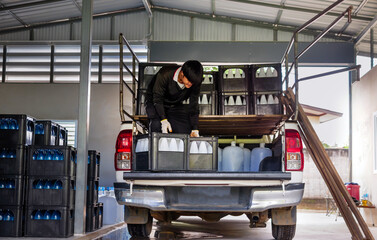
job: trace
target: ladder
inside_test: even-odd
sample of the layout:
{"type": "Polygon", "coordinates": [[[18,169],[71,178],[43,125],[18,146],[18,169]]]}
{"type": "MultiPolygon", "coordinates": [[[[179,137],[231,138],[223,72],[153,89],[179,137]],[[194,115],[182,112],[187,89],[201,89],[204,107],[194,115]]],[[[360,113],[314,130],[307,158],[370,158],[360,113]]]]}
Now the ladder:
{"type": "Polygon", "coordinates": [[[288,87],[288,90],[282,93],[281,101],[284,105],[287,113],[290,116],[297,114],[296,116],[302,138],[309,152],[326,184],[329,189],[334,200],[341,213],[352,236],[352,240],[364,240],[362,239],[375,240],[351,197],[345,187],[338,173],[326,152],[321,142],[313,128],[306,114],[300,104],[296,102],[296,99],[292,89],[288,87]]]}

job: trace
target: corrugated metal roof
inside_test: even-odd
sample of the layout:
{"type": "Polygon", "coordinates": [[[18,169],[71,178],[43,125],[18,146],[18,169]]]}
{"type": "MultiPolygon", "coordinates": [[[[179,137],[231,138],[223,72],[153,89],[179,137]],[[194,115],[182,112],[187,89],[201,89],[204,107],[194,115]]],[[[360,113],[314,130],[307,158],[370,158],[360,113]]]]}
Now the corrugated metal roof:
{"type": "MultiPolygon", "coordinates": [[[[190,13],[205,14],[207,19],[213,13],[218,17],[213,18],[213,22],[223,17],[228,17],[228,21],[235,19],[241,19],[258,23],[267,24],[271,30],[272,25],[285,32],[284,26],[292,28],[300,26],[312,17],[335,2],[335,0],[215,0],[148,0],[153,8],[173,9],[185,13],[176,17],[165,16],[173,21],[177,21],[181,24],[174,24],[174,26],[179,25],[186,29],[190,13]]],[[[53,0],[49,2],[37,0],[1,0],[2,8],[0,8],[0,31],[14,27],[25,26],[59,20],[81,18],[80,9],[82,5],[82,0],[53,0]]],[[[314,30],[322,30],[336,18],[335,13],[339,14],[352,5],[354,13],[358,8],[358,14],[354,14],[352,24],[346,24],[345,18],[330,31],[334,34],[350,36],[354,41],[377,15],[377,0],[368,0],[364,6],[359,9],[363,0],[345,0],[331,11],[330,13],[308,27],[314,30]]],[[[144,7],[142,0],[94,0],[94,13],[99,14],[144,7]]],[[[100,27],[98,31],[102,30],[108,32],[105,34],[94,34],[99,39],[110,33],[108,27],[107,20],[96,20],[100,27]]],[[[142,22],[142,29],[134,37],[138,38],[148,32],[148,22],[142,22]]],[[[209,25],[227,31],[227,23],[221,23],[215,24],[211,22],[209,25]]],[[[176,40],[163,33],[155,33],[160,40],[176,40]]],[[[210,39],[217,37],[226,39],[227,37],[218,33],[213,28],[210,39]]],[[[360,45],[369,45],[369,31],[359,44],[360,45]]],[[[75,40],[79,38],[79,28],[74,24],[73,35],[75,40]]],[[[196,39],[208,40],[208,35],[204,39],[200,35],[201,29],[195,29],[196,39]]],[[[234,39],[243,39],[247,38],[247,33],[242,34],[238,31],[234,39]]],[[[186,30],[180,40],[190,40],[186,30]]],[[[49,32],[48,28],[37,30],[41,32],[49,32]]],[[[196,22],[207,21],[197,17],[196,22]]],[[[122,29],[121,25],[117,24],[117,29],[122,29]]],[[[170,34],[167,28],[165,33],[170,34]]],[[[364,46],[359,49],[368,49],[364,46]]],[[[66,35],[61,37],[66,39],[66,35]]]]}

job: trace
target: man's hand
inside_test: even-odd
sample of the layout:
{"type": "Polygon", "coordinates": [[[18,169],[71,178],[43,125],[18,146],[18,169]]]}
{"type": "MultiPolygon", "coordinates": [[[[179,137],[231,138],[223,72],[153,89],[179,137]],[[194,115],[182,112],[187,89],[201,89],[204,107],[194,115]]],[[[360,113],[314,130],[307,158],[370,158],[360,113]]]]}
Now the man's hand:
{"type": "Polygon", "coordinates": [[[190,133],[190,137],[199,137],[199,130],[192,130],[191,135],[190,133]]]}
{"type": "Polygon", "coordinates": [[[170,124],[167,119],[163,119],[162,121],[161,119],[161,129],[162,133],[165,133],[172,132],[172,129],[170,124]]]}

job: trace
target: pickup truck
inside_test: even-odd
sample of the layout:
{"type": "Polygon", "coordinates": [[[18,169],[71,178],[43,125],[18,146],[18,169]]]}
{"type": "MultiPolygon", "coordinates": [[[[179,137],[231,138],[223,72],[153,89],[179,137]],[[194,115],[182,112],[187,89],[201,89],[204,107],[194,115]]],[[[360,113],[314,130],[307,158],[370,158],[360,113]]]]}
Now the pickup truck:
{"type": "MultiPolygon", "coordinates": [[[[166,223],[177,220],[181,216],[198,216],[206,221],[217,221],[228,215],[238,216],[244,214],[249,218],[251,228],[263,228],[271,218],[272,235],[276,240],[294,239],[296,227],[296,207],[301,201],[304,193],[303,172],[304,162],[303,147],[297,123],[284,113],[284,108],[278,98],[282,92],[281,68],[279,64],[272,65],[274,69],[268,69],[270,65],[219,66],[216,70],[210,72],[211,78],[205,75],[203,83],[203,93],[212,93],[212,105],[208,98],[204,102],[212,107],[200,106],[199,127],[200,134],[217,141],[212,153],[214,161],[209,168],[190,168],[188,162],[181,168],[164,168],[162,164],[156,167],[162,161],[172,161],[175,157],[174,153],[165,152],[165,155],[160,155],[151,134],[147,135],[141,134],[142,130],[137,130],[135,122],[147,126],[148,122],[143,109],[143,89],[152,75],[156,73],[161,65],[150,63],[139,63],[138,95],[136,103],[137,110],[131,121],[124,121],[116,141],[114,162],[116,171],[115,193],[118,204],[125,205],[125,219],[130,235],[134,237],[147,237],[151,234],[153,218],[166,223]],[[262,143],[271,150],[272,156],[266,157],[260,162],[258,170],[234,171],[222,169],[219,161],[222,149],[229,145],[232,140],[242,144],[251,151],[262,143]],[[136,149],[141,137],[149,139],[143,159],[136,149]],[[231,103],[229,97],[233,94],[241,97],[238,103],[231,103]],[[270,95],[273,96],[274,102],[266,101],[270,95]],[[204,86],[206,81],[214,86],[204,86]]],[[[185,147],[183,155],[186,160],[190,159],[189,147],[185,147]]]]}

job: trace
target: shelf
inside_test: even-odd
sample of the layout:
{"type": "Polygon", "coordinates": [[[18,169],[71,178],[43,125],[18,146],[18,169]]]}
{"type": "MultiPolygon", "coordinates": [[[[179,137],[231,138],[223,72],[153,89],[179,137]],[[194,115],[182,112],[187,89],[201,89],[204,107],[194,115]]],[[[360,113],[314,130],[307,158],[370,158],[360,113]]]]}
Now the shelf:
{"type": "MultiPolygon", "coordinates": [[[[235,135],[240,136],[259,136],[273,134],[278,130],[283,123],[287,120],[288,116],[284,115],[217,115],[199,115],[199,131],[202,136],[214,135],[227,136],[225,135],[231,136],[235,135]]],[[[148,126],[148,120],[146,115],[136,115],[134,117],[136,121],[140,121],[142,123],[146,126],[148,126]]]]}

